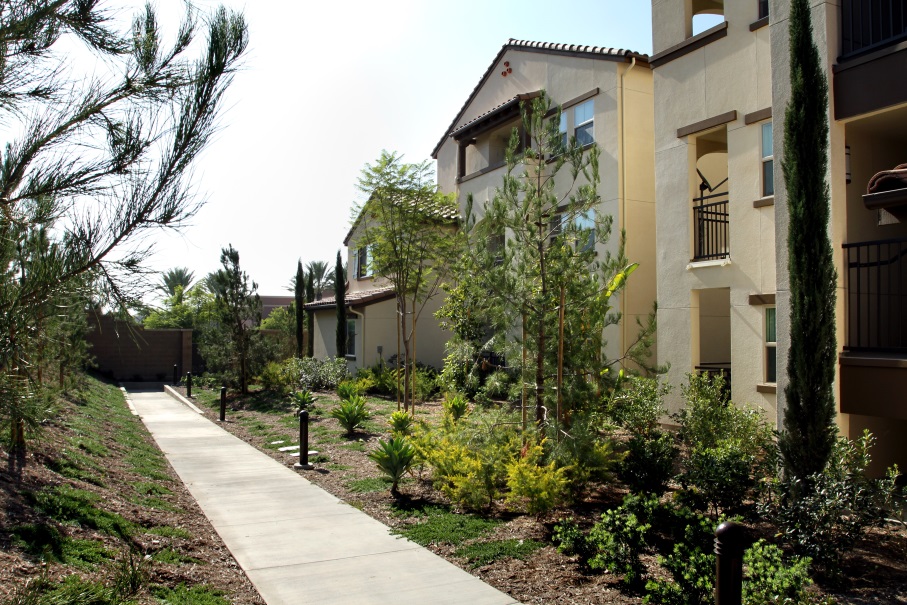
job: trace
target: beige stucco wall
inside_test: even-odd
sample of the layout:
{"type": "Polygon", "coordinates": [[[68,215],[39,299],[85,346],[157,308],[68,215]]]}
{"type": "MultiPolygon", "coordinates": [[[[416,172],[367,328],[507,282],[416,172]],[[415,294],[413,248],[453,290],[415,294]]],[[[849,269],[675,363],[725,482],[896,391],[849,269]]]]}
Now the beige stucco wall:
{"type": "MultiPolygon", "coordinates": [[[[608,343],[606,354],[612,358],[620,356],[629,342],[636,338],[636,317],[645,318],[651,310],[655,297],[654,167],[652,129],[653,103],[652,75],[648,65],[636,65],[623,80],[625,88],[621,95],[621,75],[630,67],[627,62],[537,53],[511,49],[504,54],[455,126],[460,126],[519,94],[545,89],[554,104],[562,104],[598,88],[599,92],[594,98],[594,137],[600,149],[599,168],[601,201],[597,212],[614,217],[614,228],[609,242],[597,251],[602,259],[607,252],[616,253],[621,228],[627,229],[627,255],[630,261],[639,263],[640,267],[630,279],[623,295],[613,302],[616,310],[623,312],[625,319],[622,325],[610,328],[605,336],[608,343]],[[509,62],[513,72],[506,77],[500,77],[504,62],[509,62]],[[626,113],[621,121],[620,102],[625,104],[626,113]]],[[[459,184],[456,179],[457,143],[449,137],[442,145],[437,156],[438,183],[443,192],[457,192],[461,210],[465,210],[468,196],[473,195],[475,214],[480,218],[484,213],[483,206],[494,197],[496,188],[501,185],[504,167],[470,179],[469,172],[477,167],[487,165],[488,157],[483,145],[486,139],[478,137],[476,150],[467,152],[467,177],[459,184]]],[[[569,188],[565,178],[557,183],[556,193],[564,196],[569,188]]]]}
{"type": "MultiPolygon", "coordinates": [[[[745,115],[771,106],[771,60],[768,27],[750,31],[749,24],[756,20],[756,3],[726,3],[727,36],[654,69],[657,254],[657,289],[659,305],[659,363],[671,365],[667,381],[679,386],[697,363],[717,354],[715,342],[728,342],[713,333],[714,325],[730,326],[730,359],[732,366],[732,396],[735,401],[759,405],[775,420],[775,395],[756,390],[764,378],[764,307],[749,305],[750,294],[770,294],[775,292],[774,206],[755,208],[753,202],[761,198],[761,123],[744,124],[745,115]],[[709,132],[700,132],[678,139],[677,129],[735,110],[737,118],[715,130],[726,129],[727,153],[704,158],[704,162],[727,159],[730,263],[692,263],[692,198],[698,191],[696,138],[709,132]],[[726,292],[726,310],[719,321],[711,310],[701,308],[703,292],[717,292],[716,288],[726,292]],[[705,333],[715,338],[707,343],[700,339],[705,333]]],[[[653,44],[656,53],[688,38],[688,9],[683,2],[653,0],[653,44]]],[[[674,390],[667,403],[674,412],[682,405],[679,388],[674,390]]],[[[776,184],[781,174],[776,162],[776,184]]]]}

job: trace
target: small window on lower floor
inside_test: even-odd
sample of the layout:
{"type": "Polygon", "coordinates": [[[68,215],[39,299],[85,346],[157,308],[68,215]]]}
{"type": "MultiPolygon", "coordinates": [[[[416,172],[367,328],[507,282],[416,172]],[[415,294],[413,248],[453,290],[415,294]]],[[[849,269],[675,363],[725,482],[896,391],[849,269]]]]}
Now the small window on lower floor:
{"type": "Polygon", "coordinates": [[[777,356],[776,352],[777,348],[776,337],[776,307],[765,307],[765,383],[776,383],[777,369],[777,356]]]}
{"type": "Polygon", "coordinates": [[[354,358],[356,357],[356,319],[347,319],[347,333],[346,356],[354,358]]]}

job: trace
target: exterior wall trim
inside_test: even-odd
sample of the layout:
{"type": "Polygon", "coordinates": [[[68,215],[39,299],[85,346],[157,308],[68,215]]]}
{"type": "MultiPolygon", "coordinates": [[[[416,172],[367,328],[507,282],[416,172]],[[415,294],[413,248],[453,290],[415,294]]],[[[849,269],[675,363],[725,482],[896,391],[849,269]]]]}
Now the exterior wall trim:
{"type": "Polygon", "coordinates": [[[759,19],[749,25],[750,31],[755,31],[764,27],[769,24],[769,15],[759,19]]]}
{"type": "Polygon", "coordinates": [[[737,113],[735,109],[730,111],[677,129],[677,137],[682,138],[692,134],[706,130],[732,122],[737,119],[737,113]]]}
{"type": "Polygon", "coordinates": [[[753,201],[753,208],[761,208],[765,207],[774,206],[774,196],[766,196],[766,197],[753,201]]]}
{"type": "Polygon", "coordinates": [[[768,119],[772,118],[772,107],[770,106],[763,109],[752,112],[744,115],[744,123],[748,125],[768,119]]]}
{"type": "Polygon", "coordinates": [[[661,52],[652,55],[649,60],[650,65],[654,68],[672,61],[692,52],[726,36],[727,34],[728,23],[725,21],[688,39],[661,52]]]}

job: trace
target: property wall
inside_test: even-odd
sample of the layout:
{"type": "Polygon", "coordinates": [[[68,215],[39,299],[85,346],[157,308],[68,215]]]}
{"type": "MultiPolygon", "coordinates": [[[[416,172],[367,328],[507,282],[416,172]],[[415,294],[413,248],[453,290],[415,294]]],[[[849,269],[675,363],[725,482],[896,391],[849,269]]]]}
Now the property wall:
{"type": "Polygon", "coordinates": [[[178,371],[181,376],[192,369],[192,330],[146,330],[106,316],[99,317],[92,315],[88,317],[91,330],[86,339],[90,346],[90,354],[94,359],[94,366],[97,370],[118,380],[172,381],[174,363],[178,366],[178,371]]]}
{"type": "MultiPolygon", "coordinates": [[[[654,68],[655,112],[655,158],[659,363],[672,365],[667,379],[676,386],[684,382],[686,375],[707,352],[699,349],[700,322],[697,292],[718,288],[729,290],[733,400],[761,405],[775,419],[775,394],[758,392],[764,377],[763,357],[764,307],[750,305],[749,295],[775,293],[774,207],[761,201],[761,123],[746,124],[743,116],[772,106],[772,77],[768,27],[751,31],[749,25],[756,20],[756,3],[725,2],[727,36],[654,68]],[[677,129],[736,110],[736,119],[722,126],[727,132],[727,166],[729,198],[729,264],[690,263],[693,231],[692,199],[698,192],[696,137],[708,134],[707,130],[678,138],[677,129]]],[[[686,3],[653,1],[653,44],[656,54],[682,42],[690,35],[686,3]]],[[[679,389],[675,389],[667,401],[672,412],[682,405],[679,389]]],[[[781,177],[777,162],[775,183],[781,177]]]]}

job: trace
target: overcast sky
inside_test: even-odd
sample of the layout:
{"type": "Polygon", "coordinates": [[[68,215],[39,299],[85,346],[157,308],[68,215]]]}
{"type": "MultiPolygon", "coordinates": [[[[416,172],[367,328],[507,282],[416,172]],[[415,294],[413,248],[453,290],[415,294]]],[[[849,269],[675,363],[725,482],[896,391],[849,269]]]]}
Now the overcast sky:
{"type": "MultiPolygon", "coordinates": [[[[149,265],[160,271],[183,265],[200,277],[218,268],[220,249],[230,243],[239,251],[242,267],[259,285],[260,294],[284,294],[298,259],[333,261],[350,224],[351,207],[362,199],[355,186],[360,170],[384,149],[400,152],[409,162],[425,161],[503,44],[510,38],[549,42],[598,45],[651,53],[651,13],[649,0],[563,0],[557,3],[538,0],[410,0],[310,2],[306,0],[225,0],[226,5],[244,12],[250,29],[250,50],[228,93],[219,133],[196,167],[196,184],[208,203],[180,234],[162,234],[149,265]]],[[[161,21],[178,21],[181,11],[160,0],[161,21]]],[[[209,11],[219,3],[212,0],[195,0],[196,6],[209,11]]]]}

